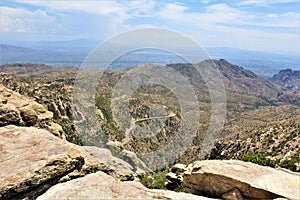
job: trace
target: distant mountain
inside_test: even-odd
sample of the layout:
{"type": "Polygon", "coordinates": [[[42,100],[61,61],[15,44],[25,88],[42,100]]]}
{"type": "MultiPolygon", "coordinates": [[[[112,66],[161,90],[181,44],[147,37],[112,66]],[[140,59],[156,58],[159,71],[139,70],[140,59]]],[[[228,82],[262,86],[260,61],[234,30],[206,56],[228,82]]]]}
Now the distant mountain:
{"type": "Polygon", "coordinates": [[[0,64],[24,63],[42,63],[56,67],[65,66],[65,65],[78,67],[84,59],[89,51],[87,50],[80,50],[80,48],[73,48],[71,47],[67,49],[50,46],[46,47],[41,46],[37,47],[28,47],[18,46],[12,45],[0,44],[1,57],[0,58],[0,64]]]}
{"type": "Polygon", "coordinates": [[[208,48],[206,49],[209,55],[212,59],[225,59],[231,63],[238,65],[250,70],[259,75],[263,77],[269,78],[271,77],[280,70],[285,68],[289,68],[297,70],[300,69],[300,59],[299,55],[295,54],[279,53],[274,53],[255,51],[245,50],[233,48],[221,47],[217,47],[215,48],[208,48]]]}
{"type": "Polygon", "coordinates": [[[10,45],[0,44],[1,56],[1,63],[4,60],[8,59],[21,57],[25,57],[32,54],[36,54],[40,52],[39,51],[31,48],[27,48],[23,47],[10,45]]]}
{"type": "Polygon", "coordinates": [[[67,66],[56,68],[43,64],[20,63],[14,63],[16,64],[6,64],[0,65],[0,72],[7,73],[5,74],[16,76],[33,78],[37,78],[53,76],[58,76],[58,75],[62,76],[66,76],[66,74],[71,73],[76,73],[78,69],[74,67],[67,66]]]}
{"type": "MultiPolygon", "coordinates": [[[[223,75],[223,81],[225,86],[228,106],[232,107],[232,109],[237,110],[242,106],[244,108],[254,108],[261,105],[267,105],[277,100],[278,94],[284,93],[284,89],[280,86],[276,85],[265,79],[257,75],[251,71],[230,63],[223,59],[218,60],[206,60],[201,62],[197,64],[200,68],[204,65],[211,65],[212,61],[223,75]]],[[[202,88],[205,87],[205,83],[202,77],[195,77],[198,73],[193,69],[192,65],[188,64],[171,64],[170,66],[175,68],[181,73],[185,75],[193,81],[195,81],[194,84],[202,88]]]]}
{"type": "MultiPolygon", "coordinates": [[[[62,41],[47,41],[25,42],[10,42],[1,45],[1,55],[0,62],[1,64],[21,62],[24,63],[42,63],[57,67],[67,65],[79,66],[90,52],[101,42],[97,41],[93,41],[85,39],[78,39],[80,40],[62,41]]],[[[252,51],[225,47],[216,47],[212,48],[206,48],[208,56],[212,59],[225,59],[231,63],[244,67],[263,77],[269,78],[282,69],[288,68],[296,70],[300,70],[300,59],[299,55],[283,53],[272,53],[256,51],[252,51]]],[[[170,52],[162,51],[158,49],[147,50],[141,49],[143,50],[133,51],[121,56],[121,57],[114,61],[111,67],[114,69],[122,69],[147,63],[162,64],[168,64],[184,62],[181,57],[170,52]]],[[[190,49],[189,55],[198,58],[194,50],[190,49]]],[[[113,49],[107,51],[107,53],[113,52],[113,49]]]]}
{"type": "Polygon", "coordinates": [[[290,90],[300,91],[300,70],[294,70],[294,71],[290,69],[284,69],[286,70],[282,70],[277,74],[273,75],[273,77],[269,79],[272,82],[290,90]]]}

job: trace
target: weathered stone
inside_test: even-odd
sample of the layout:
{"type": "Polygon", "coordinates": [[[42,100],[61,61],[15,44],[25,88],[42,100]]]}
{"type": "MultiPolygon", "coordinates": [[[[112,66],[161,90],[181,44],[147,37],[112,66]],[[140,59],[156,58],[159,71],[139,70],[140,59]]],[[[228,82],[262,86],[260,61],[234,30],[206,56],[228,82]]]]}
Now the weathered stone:
{"type": "Polygon", "coordinates": [[[14,92],[0,84],[0,99],[2,99],[3,104],[0,104],[0,126],[10,125],[10,124],[14,125],[23,126],[37,126],[48,130],[58,137],[65,138],[64,133],[61,126],[53,122],[53,113],[46,110],[42,105],[38,103],[33,100],[14,92]]]}
{"type": "Polygon", "coordinates": [[[234,160],[205,160],[201,161],[197,161],[190,165],[187,170],[183,175],[184,183],[189,187],[215,197],[221,197],[226,192],[237,187],[245,198],[256,199],[271,199],[281,197],[292,199],[298,199],[300,196],[300,177],[299,173],[290,173],[280,170],[251,163],[234,160]]]}
{"type": "Polygon", "coordinates": [[[84,147],[73,144],[56,137],[48,131],[31,127],[20,127],[9,125],[11,126],[0,127],[0,199],[9,199],[17,197],[34,197],[40,194],[56,183],[84,176],[87,174],[96,172],[100,170],[112,176],[121,180],[133,180],[136,175],[131,165],[119,159],[112,156],[109,150],[95,147],[84,147]]]}
{"type": "Polygon", "coordinates": [[[186,165],[181,163],[179,163],[175,164],[173,167],[172,165],[171,172],[176,173],[178,171],[179,171],[183,172],[186,168],[187,166],[186,165]]]}
{"type": "Polygon", "coordinates": [[[124,150],[121,151],[120,155],[122,159],[134,167],[134,171],[141,171],[139,172],[147,171],[151,171],[142,160],[140,160],[134,152],[128,151],[124,149],[124,150]]]}
{"type": "Polygon", "coordinates": [[[33,126],[37,124],[38,122],[38,115],[33,108],[29,106],[27,106],[23,107],[19,108],[19,109],[22,119],[24,122],[26,126],[33,126]]]}
{"type": "Polygon", "coordinates": [[[223,194],[222,197],[223,200],[244,200],[244,199],[240,192],[237,188],[235,188],[223,194]]]}
{"type": "MultiPolygon", "coordinates": [[[[138,173],[144,173],[144,171],[139,171],[137,172],[135,169],[136,167],[118,158],[114,157],[108,149],[101,148],[89,146],[84,146],[83,148],[85,151],[89,153],[89,154],[86,160],[86,165],[89,166],[93,166],[93,168],[98,167],[97,171],[101,170],[114,177],[119,179],[120,180],[132,180],[139,175],[138,173]]],[[[86,170],[90,170],[88,168],[88,166],[86,170]]]]}
{"type": "Polygon", "coordinates": [[[50,186],[54,183],[61,177],[70,172],[80,168],[84,163],[84,154],[73,146],[53,135],[49,132],[44,130],[34,128],[10,126],[0,128],[0,161],[1,165],[0,172],[0,199],[10,199],[16,197],[20,194],[30,192],[34,189],[36,194],[38,194],[44,190],[47,184],[50,186]]]}
{"type": "Polygon", "coordinates": [[[10,104],[4,104],[0,105],[0,126],[4,126],[10,124],[19,124],[21,120],[21,118],[20,114],[18,110],[16,110],[15,106],[14,106],[10,104]]]}
{"type": "Polygon", "coordinates": [[[38,197],[37,200],[50,200],[73,199],[121,199],[119,200],[128,199],[136,199],[143,200],[148,199],[189,200],[209,200],[210,198],[203,197],[190,194],[182,193],[177,193],[172,191],[160,190],[151,190],[144,187],[141,183],[133,181],[122,182],[111,177],[101,172],[96,173],[87,175],[87,176],[56,185],[52,187],[44,194],[38,197]]]}

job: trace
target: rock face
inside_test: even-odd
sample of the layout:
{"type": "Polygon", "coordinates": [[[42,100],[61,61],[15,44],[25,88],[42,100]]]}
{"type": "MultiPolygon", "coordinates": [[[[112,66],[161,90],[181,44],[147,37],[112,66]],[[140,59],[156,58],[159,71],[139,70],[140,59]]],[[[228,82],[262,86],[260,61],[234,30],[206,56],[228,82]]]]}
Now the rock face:
{"type": "Polygon", "coordinates": [[[44,128],[52,132],[53,134],[62,138],[65,138],[64,133],[62,127],[57,124],[53,123],[53,113],[46,110],[42,105],[38,103],[33,100],[19,94],[7,88],[0,84],[0,126],[3,126],[11,124],[22,126],[34,126],[44,128]]]}
{"type": "Polygon", "coordinates": [[[97,172],[78,179],[56,185],[51,188],[44,194],[38,197],[37,200],[50,200],[73,199],[135,199],[141,200],[148,199],[158,199],[191,200],[209,200],[209,198],[197,196],[192,194],[178,193],[170,191],[162,190],[151,190],[144,187],[141,183],[132,181],[122,182],[115,179],[107,175],[102,172],[97,172]]]}
{"type": "Polygon", "coordinates": [[[119,159],[112,156],[109,150],[92,147],[84,147],[73,144],[56,137],[48,131],[31,127],[19,127],[11,125],[0,128],[0,199],[15,199],[27,197],[34,198],[41,194],[50,187],[58,183],[84,176],[87,174],[102,171],[112,176],[121,180],[132,180],[138,175],[134,172],[135,167],[119,159]]]}
{"type": "Polygon", "coordinates": [[[186,185],[201,193],[204,193],[214,197],[220,197],[225,193],[235,188],[236,188],[242,193],[243,197],[251,199],[272,199],[281,197],[291,199],[299,199],[300,195],[300,174],[280,170],[240,161],[234,160],[226,160],[222,161],[218,160],[206,160],[204,161],[197,161],[188,167],[187,171],[183,174],[184,182],[186,185]]]}

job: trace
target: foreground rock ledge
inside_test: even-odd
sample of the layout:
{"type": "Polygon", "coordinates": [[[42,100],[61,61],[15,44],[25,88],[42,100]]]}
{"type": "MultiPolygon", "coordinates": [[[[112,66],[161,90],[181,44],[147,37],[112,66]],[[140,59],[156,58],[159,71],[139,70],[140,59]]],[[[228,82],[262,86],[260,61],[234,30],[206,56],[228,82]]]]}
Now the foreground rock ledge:
{"type": "Polygon", "coordinates": [[[133,180],[135,175],[134,167],[124,161],[112,156],[110,150],[93,147],[86,147],[78,146],[63,140],[53,135],[48,131],[31,127],[19,127],[11,125],[4,127],[0,127],[0,199],[21,199],[25,197],[34,198],[46,191],[50,187],[58,183],[84,176],[87,174],[102,171],[114,177],[124,181],[129,180],[133,180]]]}
{"type": "Polygon", "coordinates": [[[174,200],[210,200],[210,198],[203,197],[185,193],[177,193],[172,191],[162,190],[152,190],[145,188],[140,182],[130,181],[122,182],[113,178],[113,177],[107,175],[102,172],[98,172],[96,173],[87,175],[87,176],[56,185],[52,187],[44,194],[38,197],[37,200],[51,200],[74,199],[92,199],[97,200],[118,199],[122,200],[126,199],[137,200],[157,199],[174,200]]]}
{"type": "Polygon", "coordinates": [[[291,172],[258,165],[252,163],[235,160],[205,160],[203,161],[197,161],[190,165],[187,170],[183,175],[184,183],[188,186],[201,193],[204,193],[214,197],[221,197],[226,192],[234,188],[238,188],[244,197],[250,199],[272,199],[280,197],[291,199],[300,199],[300,174],[291,172]]]}

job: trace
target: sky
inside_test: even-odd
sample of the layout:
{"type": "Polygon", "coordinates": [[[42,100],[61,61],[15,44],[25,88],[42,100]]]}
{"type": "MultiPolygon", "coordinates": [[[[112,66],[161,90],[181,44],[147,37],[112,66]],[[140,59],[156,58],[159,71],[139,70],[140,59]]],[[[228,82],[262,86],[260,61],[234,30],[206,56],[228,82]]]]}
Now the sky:
{"type": "Polygon", "coordinates": [[[120,33],[138,28],[156,27],[174,30],[189,37],[205,47],[230,47],[251,50],[300,54],[300,0],[230,0],[226,1],[210,0],[170,1],[162,0],[151,0],[121,1],[117,0],[97,1],[79,0],[75,1],[67,0],[63,1],[49,0],[0,0],[0,37],[1,43],[12,41],[52,41],[84,39],[102,41],[120,33]]]}

